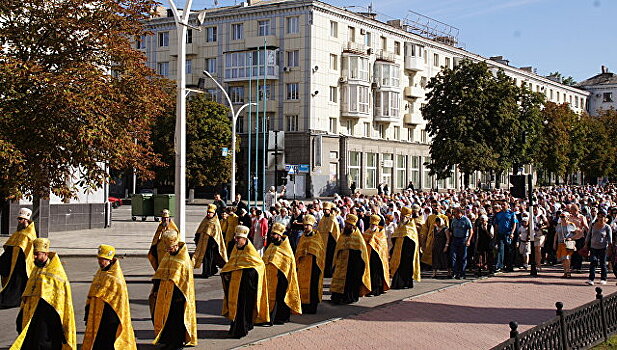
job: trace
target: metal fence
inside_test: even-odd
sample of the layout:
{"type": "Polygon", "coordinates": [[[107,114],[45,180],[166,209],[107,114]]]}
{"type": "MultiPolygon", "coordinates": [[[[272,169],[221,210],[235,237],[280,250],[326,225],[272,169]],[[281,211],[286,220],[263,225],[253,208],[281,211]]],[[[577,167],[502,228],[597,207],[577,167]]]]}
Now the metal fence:
{"type": "Polygon", "coordinates": [[[509,323],[511,330],[509,339],[491,349],[494,350],[552,350],[587,349],[606,341],[610,335],[617,332],[617,292],[604,298],[601,288],[596,287],[596,300],[572,310],[564,311],[562,302],[556,302],[556,317],[550,320],[519,334],[517,322],[513,321],[509,323]]]}

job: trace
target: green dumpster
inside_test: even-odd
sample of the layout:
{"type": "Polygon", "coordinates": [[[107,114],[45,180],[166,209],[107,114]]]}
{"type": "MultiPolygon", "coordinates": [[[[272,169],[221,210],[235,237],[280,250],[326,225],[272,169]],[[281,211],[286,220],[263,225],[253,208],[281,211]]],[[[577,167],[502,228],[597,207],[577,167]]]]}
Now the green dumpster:
{"type": "Polygon", "coordinates": [[[162,210],[167,209],[170,211],[170,216],[175,216],[175,194],[160,194],[153,196],[153,203],[155,219],[156,221],[161,215],[162,210]]]}
{"type": "Polygon", "coordinates": [[[151,194],[134,194],[131,199],[131,208],[132,220],[136,221],[137,217],[141,217],[142,221],[146,220],[148,216],[154,216],[153,203],[153,199],[151,194]]]}

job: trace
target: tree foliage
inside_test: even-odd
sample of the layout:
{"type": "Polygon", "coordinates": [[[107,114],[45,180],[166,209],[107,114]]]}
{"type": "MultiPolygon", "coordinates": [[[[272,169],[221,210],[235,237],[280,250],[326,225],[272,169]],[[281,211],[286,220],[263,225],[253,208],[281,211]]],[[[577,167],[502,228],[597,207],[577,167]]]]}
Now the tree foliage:
{"type": "Polygon", "coordinates": [[[145,33],[140,21],[146,18],[155,1],[150,0],[26,0],[3,2],[0,6],[0,45],[4,48],[0,53],[0,128],[5,131],[0,135],[0,197],[40,196],[47,197],[50,191],[62,197],[74,196],[79,186],[91,189],[98,188],[108,180],[108,175],[102,164],[118,169],[135,168],[144,176],[151,175],[149,167],[157,161],[151,147],[150,128],[153,118],[168,109],[173,101],[165,91],[166,81],[156,78],[152,70],[145,66],[145,55],[131,47],[131,38],[145,33]]]}
{"type": "Polygon", "coordinates": [[[571,155],[577,153],[572,146],[573,132],[578,118],[577,114],[572,111],[567,104],[556,104],[552,102],[547,102],[542,112],[542,117],[545,122],[542,134],[536,145],[536,163],[544,170],[553,173],[559,176],[563,176],[568,173],[572,173],[576,169],[570,158],[571,155]]]}
{"type": "MultiPolygon", "coordinates": [[[[215,186],[229,181],[231,169],[231,157],[222,157],[222,147],[230,148],[231,140],[231,125],[229,119],[229,109],[221,104],[208,100],[207,96],[201,94],[191,96],[187,102],[187,180],[189,187],[194,188],[198,186],[215,186]]],[[[174,164],[175,153],[174,149],[175,111],[171,110],[159,118],[153,136],[156,152],[162,155],[162,161],[167,164],[174,164]]],[[[159,183],[171,183],[174,179],[174,167],[157,167],[156,172],[156,178],[159,183]]]]}
{"type": "Polygon", "coordinates": [[[542,125],[541,120],[540,109],[543,97],[515,84],[502,70],[494,74],[490,72],[486,63],[465,60],[454,69],[444,69],[428,83],[427,103],[422,110],[423,115],[427,122],[427,130],[432,139],[430,148],[432,163],[427,165],[431,170],[431,174],[437,174],[438,178],[449,177],[452,166],[457,164],[464,173],[468,174],[474,171],[502,171],[515,164],[524,162],[530,158],[530,145],[537,140],[542,125]]]}
{"type": "Polygon", "coordinates": [[[559,80],[562,84],[570,86],[573,86],[577,84],[576,80],[571,76],[567,76],[567,77],[563,75],[559,72],[551,72],[547,77],[551,78],[555,78],[559,80]]]}

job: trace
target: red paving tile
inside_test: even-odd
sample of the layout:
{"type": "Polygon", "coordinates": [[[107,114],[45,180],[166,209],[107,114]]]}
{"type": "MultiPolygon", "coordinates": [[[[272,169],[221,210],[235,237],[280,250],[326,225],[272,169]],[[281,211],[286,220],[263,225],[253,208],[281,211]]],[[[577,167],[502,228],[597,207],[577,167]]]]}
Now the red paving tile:
{"type": "MultiPolygon", "coordinates": [[[[545,321],[555,316],[555,302],[562,301],[565,309],[571,309],[594,300],[595,288],[584,285],[585,275],[579,275],[567,280],[559,278],[562,273],[555,272],[544,272],[540,278],[533,278],[521,273],[514,273],[481,280],[377,308],[361,314],[287,335],[267,340],[252,346],[272,349],[333,348],[379,349],[390,348],[433,349],[486,349],[496,345],[507,339],[509,332],[508,321],[517,320],[521,332],[545,321]]],[[[615,292],[617,288],[613,282],[602,287],[605,295],[615,292]]]]}

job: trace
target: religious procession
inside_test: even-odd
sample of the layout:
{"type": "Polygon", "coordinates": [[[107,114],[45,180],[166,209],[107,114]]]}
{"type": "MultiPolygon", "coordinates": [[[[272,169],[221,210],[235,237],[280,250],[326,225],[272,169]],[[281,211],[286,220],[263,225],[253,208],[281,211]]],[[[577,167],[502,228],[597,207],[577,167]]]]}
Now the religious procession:
{"type": "MultiPolygon", "coordinates": [[[[617,188],[609,186],[559,186],[534,190],[534,203],[515,198],[506,190],[417,191],[411,188],[400,193],[366,196],[358,192],[346,197],[336,196],[330,201],[290,202],[275,194],[269,197],[270,210],[266,213],[255,207],[249,208],[239,195],[229,206],[220,198],[209,204],[195,234],[194,251],[188,251],[194,244],[182,241],[169,210],[164,210],[147,252],[147,258],[152,268],[152,286],[148,300],[155,346],[162,349],[179,349],[198,345],[195,278],[211,278],[219,274],[224,297],[221,314],[229,320],[228,336],[236,338],[244,337],[256,326],[276,326],[290,321],[291,317],[318,313],[324,294],[324,278],[331,278],[329,285],[330,303],[337,305],[356,303],[363,297],[376,297],[392,289],[412,288],[422,277],[465,279],[470,272],[477,276],[529,268],[531,252],[530,239],[534,241],[536,267],[562,264],[564,279],[581,272],[584,259],[590,261],[588,278],[581,282],[594,285],[596,268],[600,268],[600,284],[607,284],[609,263],[617,277],[617,257],[613,234],[617,224],[617,188]],[[531,204],[533,217],[528,214],[531,204]]],[[[19,308],[16,324],[16,338],[10,349],[77,349],[76,323],[70,283],[59,256],[53,250],[53,242],[46,238],[38,238],[30,209],[19,210],[17,230],[5,244],[0,260],[0,308],[19,308]]],[[[84,305],[86,326],[81,349],[137,349],[131,319],[128,290],[115,247],[101,243],[95,254],[99,268],[93,278],[84,305]]]]}

